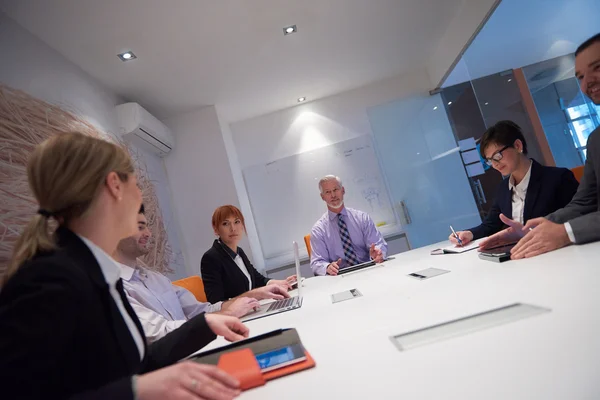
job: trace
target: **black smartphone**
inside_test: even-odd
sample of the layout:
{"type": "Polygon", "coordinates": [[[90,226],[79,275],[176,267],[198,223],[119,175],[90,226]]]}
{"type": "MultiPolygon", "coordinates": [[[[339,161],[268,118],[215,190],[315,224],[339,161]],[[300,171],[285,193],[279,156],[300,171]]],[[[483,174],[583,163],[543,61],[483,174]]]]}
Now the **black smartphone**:
{"type": "Polygon", "coordinates": [[[516,244],[511,244],[487,250],[484,250],[479,253],[479,258],[490,261],[502,263],[501,262],[509,261],[511,256],[511,250],[516,244]]]}

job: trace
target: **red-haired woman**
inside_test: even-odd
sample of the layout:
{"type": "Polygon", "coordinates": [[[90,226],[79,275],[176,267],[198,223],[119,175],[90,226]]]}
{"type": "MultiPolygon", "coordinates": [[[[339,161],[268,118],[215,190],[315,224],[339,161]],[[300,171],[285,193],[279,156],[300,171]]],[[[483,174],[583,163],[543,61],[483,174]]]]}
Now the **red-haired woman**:
{"type": "Polygon", "coordinates": [[[209,302],[213,303],[230,299],[250,290],[268,285],[278,285],[289,290],[291,283],[295,282],[296,276],[291,276],[284,280],[270,280],[262,275],[255,269],[242,249],[238,245],[246,230],[244,218],[240,210],[232,205],[226,205],[217,208],[213,214],[212,225],[217,238],[210,249],[203,256],[201,262],[201,270],[205,291],[209,302]]]}

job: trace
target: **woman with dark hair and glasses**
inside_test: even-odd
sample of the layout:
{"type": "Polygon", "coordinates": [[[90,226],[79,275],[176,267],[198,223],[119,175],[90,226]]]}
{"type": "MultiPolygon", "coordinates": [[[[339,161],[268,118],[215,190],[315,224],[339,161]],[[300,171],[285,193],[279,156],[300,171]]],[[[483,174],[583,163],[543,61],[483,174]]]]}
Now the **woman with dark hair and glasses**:
{"type": "MultiPolygon", "coordinates": [[[[480,147],[480,152],[486,163],[501,173],[505,179],[501,182],[497,190],[493,205],[482,224],[478,226],[457,233],[463,245],[477,239],[491,235],[503,229],[504,225],[501,215],[524,224],[530,219],[545,216],[563,207],[570,202],[578,187],[578,183],[572,172],[565,168],[549,167],[543,166],[536,161],[527,157],[527,145],[520,127],[512,121],[500,121],[488,129],[481,138],[480,147]]],[[[457,240],[452,233],[449,238],[452,243],[459,244],[457,240]]]]}

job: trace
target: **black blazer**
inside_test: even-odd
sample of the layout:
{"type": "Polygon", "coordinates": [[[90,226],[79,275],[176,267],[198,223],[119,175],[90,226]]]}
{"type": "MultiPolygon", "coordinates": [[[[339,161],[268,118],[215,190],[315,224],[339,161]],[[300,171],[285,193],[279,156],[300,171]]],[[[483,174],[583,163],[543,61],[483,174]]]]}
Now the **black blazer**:
{"type": "MultiPolygon", "coordinates": [[[[180,328],[149,346],[145,346],[145,358],[141,361],[136,345],[113,299],[96,258],[78,236],[64,228],[58,228],[59,249],[36,257],[23,265],[0,291],[0,390],[4,399],[133,399],[131,375],[149,372],[176,362],[209,343],[216,337],[207,324],[203,314],[194,318],[180,328]]],[[[117,289],[129,314],[144,338],[143,330],[124,293],[121,280],[118,280],[117,289]]]]}
{"type": "MultiPolygon", "coordinates": [[[[227,300],[240,295],[248,290],[248,279],[241,271],[239,267],[223,247],[219,241],[215,240],[212,247],[203,255],[201,262],[201,272],[206,295],[209,302],[214,303],[227,300]]],[[[250,274],[252,289],[265,286],[269,280],[258,272],[253,266],[242,249],[238,246],[238,252],[250,274]]]]}
{"type": "MultiPolygon", "coordinates": [[[[530,180],[526,194],[524,209],[524,222],[537,217],[543,217],[563,207],[570,202],[578,188],[578,182],[571,171],[565,168],[543,166],[534,160],[532,161],[530,180]]],[[[512,219],[512,192],[509,188],[509,178],[506,178],[499,184],[493,206],[483,222],[479,226],[469,229],[473,234],[474,240],[491,235],[503,229],[504,225],[499,217],[501,213],[512,219]]]]}

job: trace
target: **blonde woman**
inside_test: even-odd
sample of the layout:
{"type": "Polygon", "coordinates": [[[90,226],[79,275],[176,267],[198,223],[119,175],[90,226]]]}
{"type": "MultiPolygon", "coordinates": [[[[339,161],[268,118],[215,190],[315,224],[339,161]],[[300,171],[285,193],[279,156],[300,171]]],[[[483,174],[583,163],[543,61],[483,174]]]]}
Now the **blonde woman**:
{"type": "Polygon", "coordinates": [[[237,380],[214,367],[187,362],[167,367],[213,340],[218,333],[229,340],[238,340],[248,335],[248,329],[236,318],[219,315],[198,315],[172,334],[150,346],[146,345],[141,325],[126,299],[117,266],[111,257],[121,239],[131,236],[137,228],[137,215],[141,202],[141,193],[137,186],[132,162],[126,153],[114,144],[77,133],[63,133],[55,136],[36,147],[30,158],[27,169],[29,184],[40,208],[24,230],[14,249],[14,256],[0,293],[0,386],[3,398],[52,399],[231,399],[239,394],[237,380]],[[50,234],[48,220],[53,217],[60,225],[54,234],[50,234]]]}

